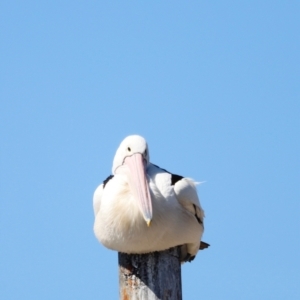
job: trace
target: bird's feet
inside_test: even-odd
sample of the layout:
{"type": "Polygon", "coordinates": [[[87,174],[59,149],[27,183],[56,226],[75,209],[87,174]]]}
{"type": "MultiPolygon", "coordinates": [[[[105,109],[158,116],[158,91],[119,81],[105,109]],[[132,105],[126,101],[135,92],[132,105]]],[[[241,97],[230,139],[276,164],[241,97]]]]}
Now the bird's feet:
{"type": "Polygon", "coordinates": [[[190,262],[194,260],[195,256],[190,255],[192,254],[187,253],[186,258],[185,256],[184,262],[190,262]]]}

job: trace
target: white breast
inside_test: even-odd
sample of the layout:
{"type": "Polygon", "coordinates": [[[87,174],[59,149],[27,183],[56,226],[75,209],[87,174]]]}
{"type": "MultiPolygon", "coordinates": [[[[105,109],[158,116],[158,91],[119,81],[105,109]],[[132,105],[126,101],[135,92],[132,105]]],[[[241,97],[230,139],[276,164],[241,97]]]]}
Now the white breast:
{"type": "Polygon", "coordinates": [[[176,198],[174,189],[167,181],[168,172],[163,179],[163,173],[157,174],[153,169],[148,176],[153,208],[153,218],[150,227],[147,226],[131,193],[128,185],[126,175],[122,174],[117,174],[107,184],[102,194],[101,206],[95,220],[94,230],[97,237],[102,244],[109,248],[120,252],[131,253],[144,253],[164,250],[174,246],[193,243],[199,245],[203,229],[199,225],[195,217],[190,212],[183,208],[176,198]]]}

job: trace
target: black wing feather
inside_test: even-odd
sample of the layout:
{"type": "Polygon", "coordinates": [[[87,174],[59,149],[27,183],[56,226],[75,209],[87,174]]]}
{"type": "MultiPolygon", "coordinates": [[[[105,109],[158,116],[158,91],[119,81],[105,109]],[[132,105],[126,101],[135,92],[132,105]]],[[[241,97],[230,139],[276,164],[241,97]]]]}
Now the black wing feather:
{"type": "Polygon", "coordinates": [[[156,167],[167,173],[171,175],[171,184],[172,186],[176,184],[179,181],[184,178],[183,176],[175,174],[172,173],[154,164],[152,164],[156,167]]]}
{"type": "Polygon", "coordinates": [[[103,188],[104,190],[105,186],[109,181],[110,180],[115,176],[113,175],[111,175],[107,177],[103,182],[103,188]]]}

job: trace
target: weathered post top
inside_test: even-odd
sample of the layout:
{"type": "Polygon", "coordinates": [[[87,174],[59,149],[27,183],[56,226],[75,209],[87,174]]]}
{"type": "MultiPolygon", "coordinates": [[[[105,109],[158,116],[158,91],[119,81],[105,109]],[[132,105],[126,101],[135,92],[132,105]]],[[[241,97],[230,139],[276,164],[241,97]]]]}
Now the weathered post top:
{"type": "Polygon", "coordinates": [[[175,247],[164,251],[145,254],[128,254],[119,252],[118,256],[119,262],[119,276],[120,300],[182,300],[181,274],[180,247],[175,247]]]}

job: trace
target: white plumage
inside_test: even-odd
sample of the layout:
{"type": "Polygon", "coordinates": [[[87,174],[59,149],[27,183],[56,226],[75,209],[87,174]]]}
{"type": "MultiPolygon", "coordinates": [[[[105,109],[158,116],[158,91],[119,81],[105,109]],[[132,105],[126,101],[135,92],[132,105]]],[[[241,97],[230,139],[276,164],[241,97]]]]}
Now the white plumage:
{"type": "MultiPolygon", "coordinates": [[[[124,253],[145,253],[164,250],[181,244],[182,261],[191,261],[198,252],[203,231],[203,223],[204,213],[201,207],[194,182],[188,178],[172,174],[149,162],[149,150],[145,140],[142,136],[133,135],[124,139],[116,153],[113,164],[113,174],[95,190],[93,202],[95,218],[94,231],[97,238],[105,247],[124,253]]],[[[209,244],[203,243],[205,249],[209,244]]]]}

